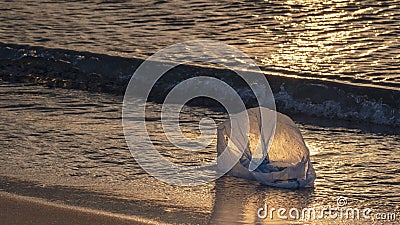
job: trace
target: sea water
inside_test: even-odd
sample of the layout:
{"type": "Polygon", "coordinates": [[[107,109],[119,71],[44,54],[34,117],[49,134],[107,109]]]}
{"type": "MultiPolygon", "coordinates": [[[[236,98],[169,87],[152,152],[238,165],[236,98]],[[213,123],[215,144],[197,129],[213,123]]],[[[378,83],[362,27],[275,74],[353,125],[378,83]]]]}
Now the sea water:
{"type": "Polygon", "coordinates": [[[400,57],[400,13],[398,0],[366,0],[362,1],[356,0],[289,0],[285,1],[275,0],[262,0],[223,1],[201,0],[195,1],[175,0],[171,1],[155,0],[136,1],[132,0],[52,1],[29,0],[24,2],[14,1],[0,1],[0,40],[4,43],[24,44],[91,52],[130,57],[145,58],[163,48],[179,42],[200,39],[220,41],[238,48],[254,59],[270,74],[297,77],[309,77],[361,84],[375,85],[387,87],[400,87],[399,63],[400,57]]]}
{"type": "MultiPolygon", "coordinates": [[[[255,182],[227,176],[203,186],[191,187],[181,187],[168,185],[147,174],[135,161],[125,143],[121,122],[122,97],[104,94],[95,94],[77,90],[53,89],[27,84],[12,84],[2,82],[0,88],[1,139],[0,146],[2,156],[0,160],[1,189],[12,193],[43,198],[53,201],[131,215],[141,216],[172,223],[239,223],[272,222],[269,217],[263,219],[258,217],[257,211],[266,204],[271,208],[299,209],[310,208],[337,207],[339,197],[348,203],[342,207],[357,207],[361,210],[371,208],[374,213],[398,213],[400,200],[399,188],[400,136],[399,131],[389,127],[302,117],[294,117],[311,152],[311,159],[317,173],[314,189],[285,190],[266,187],[255,182]]],[[[215,138],[207,148],[195,152],[181,150],[169,142],[163,133],[160,118],[161,104],[148,103],[149,112],[146,116],[146,126],[154,145],[169,161],[188,166],[202,165],[215,159],[216,155],[215,138]]],[[[217,124],[226,119],[227,115],[222,112],[204,108],[185,106],[181,114],[181,129],[192,138],[197,137],[199,121],[205,116],[214,119],[217,124]]],[[[313,221],[281,220],[275,215],[272,220],[278,224],[289,223],[331,224],[337,222],[352,224],[380,224],[381,220],[342,220],[325,218],[313,221]]]]}

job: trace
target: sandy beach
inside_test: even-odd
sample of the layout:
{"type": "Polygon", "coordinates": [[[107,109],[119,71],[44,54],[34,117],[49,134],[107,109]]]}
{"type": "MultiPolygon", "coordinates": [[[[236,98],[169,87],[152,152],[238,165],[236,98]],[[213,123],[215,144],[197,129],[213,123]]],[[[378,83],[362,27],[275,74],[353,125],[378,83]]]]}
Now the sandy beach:
{"type": "Polygon", "coordinates": [[[122,225],[129,224],[160,224],[160,223],[153,221],[136,217],[114,214],[95,210],[52,203],[36,198],[20,196],[11,194],[4,192],[0,192],[0,224],[7,225],[12,225],[16,224],[21,225],[32,225],[36,224],[47,225],[65,225],[69,224],[82,225],[95,225],[118,224],[122,225]]]}

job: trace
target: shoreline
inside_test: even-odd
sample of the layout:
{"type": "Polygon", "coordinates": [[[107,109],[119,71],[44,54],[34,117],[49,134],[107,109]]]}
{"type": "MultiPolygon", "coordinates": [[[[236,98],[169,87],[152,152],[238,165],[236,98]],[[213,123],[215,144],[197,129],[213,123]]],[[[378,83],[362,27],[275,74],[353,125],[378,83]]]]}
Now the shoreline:
{"type": "MultiPolygon", "coordinates": [[[[398,172],[396,165],[398,154],[392,149],[398,149],[398,135],[386,135],[380,131],[368,133],[370,128],[361,129],[351,122],[348,127],[336,124],[338,121],[326,121],[320,126],[311,124],[321,122],[314,118],[296,118],[312,153],[316,167],[321,175],[315,190],[297,190],[293,192],[282,191],[230,177],[220,179],[206,187],[192,188],[178,188],[164,184],[150,176],[136,165],[124,142],[120,125],[119,102],[112,96],[104,94],[92,94],[82,91],[59,89],[49,89],[21,84],[6,86],[2,89],[3,129],[7,131],[3,144],[4,154],[0,179],[0,190],[19,195],[36,197],[53,202],[90,208],[113,213],[145,217],[169,223],[207,224],[213,221],[245,221],[246,215],[255,215],[257,208],[265,198],[265,193],[272,198],[267,201],[274,203],[277,195],[280,204],[289,206],[292,199],[298,199],[299,195],[306,197],[298,204],[323,205],[334,203],[336,196],[356,195],[364,189],[365,181],[357,179],[357,171],[366,171],[372,163],[380,170],[372,170],[367,176],[376,177],[369,182],[370,187],[385,195],[379,196],[366,194],[365,198],[372,199],[380,204],[384,202],[388,205],[387,210],[394,208],[399,196],[395,191],[398,182],[395,176],[398,172]],[[341,182],[344,186],[340,189],[335,189],[337,182],[341,182]],[[248,202],[255,203],[248,208],[248,202]],[[334,168],[334,173],[328,168],[334,168]],[[233,218],[232,211],[237,216],[233,218]],[[67,125],[62,121],[69,121],[67,125]]],[[[191,113],[182,121],[194,121],[191,113]]],[[[149,126],[157,128],[156,122],[149,121],[149,126]]],[[[207,154],[203,159],[211,159],[213,154],[207,154]]],[[[389,133],[398,132],[394,129],[387,128],[389,133]]],[[[166,142],[160,141],[161,146],[167,147],[166,142]]],[[[207,153],[215,152],[213,146],[207,153]]],[[[370,207],[369,202],[359,201],[370,207]]],[[[204,112],[202,108],[194,112],[204,112]]]]}
{"type": "MultiPolygon", "coordinates": [[[[195,212],[191,212],[186,208],[175,207],[180,211],[168,211],[169,206],[163,205],[156,201],[150,199],[145,200],[129,197],[123,197],[113,194],[109,195],[106,191],[67,186],[58,183],[52,184],[48,184],[38,181],[21,177],[17,177],[4,174],[0,174],[0,198],[3,199],[3,195],[7,195],[16,197],[20,197],[26,201],[37,202],[37,206],[45,205],[45,210],[55,210],[56,213],[61,216],[66,212],[80,215],[84,218],[97,215],[108,218],[120,219],[123,223],[104,223],[107,224],[131,224],[123,221],[133,221],[142,224],[195,224],[199,222],[205,223],[208,219],[206,214],[195,212]],[[62,208],[62,210],[57,209],[62,208]]],[[[20,224],[19,222],[11,223],[6,223],[1,221],[2,216],[0,213],[0,224],[20,224]]],[[[0,211],[4,211],[2,207],[7,208],[0,199],[0,211]]],[[[28,203],[21,204],[24,210],[28,203]]],[[[14,204],[13,213],[16,214],[16,208],[14,204]]],[[[33,216],[33,212],[27,212],[29,216],[33,216]]],[[[43,224],[36,222],[32,224],[43,224]]],[[[51,223],[55,225],[60,223],[51,223]]],[[[72,224],[80,224],[78,223],[69,223],[72,224]]],[[[42,217],[46,217],[45,213],[42,217]]],[[[13,217],[9,219],[17,219],[13,217]]]]}
{"type": "Polygon", "coordinates": [[[0,220],[1,224],[14,224],[23,225],[38,224],[45,225],[56,224],[60,225],[67,224],[85,225],[120,224],[122,225],[127,224],[165,224],[160,222],[133,216],[128,216],[120,214],[111,213],[103,211],[49,202],[43,199],[18,195],[0,191],[0,220]]]}

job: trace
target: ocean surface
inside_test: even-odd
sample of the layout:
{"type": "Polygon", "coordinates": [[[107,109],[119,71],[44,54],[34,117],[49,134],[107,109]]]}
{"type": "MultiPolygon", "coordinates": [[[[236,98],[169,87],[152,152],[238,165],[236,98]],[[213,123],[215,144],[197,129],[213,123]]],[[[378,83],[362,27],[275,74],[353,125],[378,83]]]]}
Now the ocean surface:
{"type": "Polygon", "coordinates": [[[0,40],[4,43],[24,44],[91,52],[130,57],[145,58],[163,48],[179,42],[201,39],[221,41],[238,48],[257,61],[268,74],[296,77],[304,77],[348,82],[356,85],[363,84],[400,89],[400,0],[289,0],[285,1],[275,0],[254,0],[232,1],[192,0],[188,1],[180,0],[167,1],[161,0],[145,0],[141,1],[127,0],[61,1],[27,0],[29,1],[0,1],[0,40]]]}
{"type": "MultiPolygon", "coordinates": [[[[42,198],[55,202],[144,217],[168,223],[217,224],[397,224],[400,220],[400,73],[400,1],[289,0],[285,1],[165,1],[161,0],[47,1],[0,1],[0,141],[0,191],[42,198]],[[146,173],[135,161],[126,145],[121,122],[122,94],[133,72],[142,61],[157,51],[172,44],[198,39],[216,40],[236,47],[255,59],[270,81],[278,110],[291,115],[305,137],[317,175],[314,189],[286,190],[271,188],[252,182],[227,176],[206,185],[195,187],[178,187],[165,184],[146,173]],[[333,220],[326,218],[315,221],[286,221],[257,218],[257,210],[267,203],[270,208],[307,208],[336,207],[339,196],[347,200],[346,207],[371,208],[375,214],[397,214],[397,220],[333,220]]],[[[156,146],[172,161],[194,166],[213,160],[216,156],[215,140],[204,150],[194,153],[181,151],[171,144],[162,133],[160,118],[161,103],[148,102],[147,128],[156,146]]],[[[184,106],[181,115],[182,130],[188,135],[196,136],[199,123],[204,116],[214,119],[217,125],[228,117],[221,109],[197,106],[184,106]]],[[[237,89],[243,99],[252,99],[227,71],[193,67],[184,67],[173,71],[157,86],[162,95],[186,75],[199,72],[209,75],[220,74],[237,89]]]]}

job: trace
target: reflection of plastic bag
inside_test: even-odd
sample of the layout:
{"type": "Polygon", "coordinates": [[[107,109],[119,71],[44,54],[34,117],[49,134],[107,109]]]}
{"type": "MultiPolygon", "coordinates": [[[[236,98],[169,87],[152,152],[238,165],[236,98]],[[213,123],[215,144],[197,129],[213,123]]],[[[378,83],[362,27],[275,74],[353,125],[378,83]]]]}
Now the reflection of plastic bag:
{"type": "Polygon", "coordinates": [[[316,176],[315,172],[310,160],[310,155],[299,130],[290,118],[282,114],[266,108],[258,107],[247,110],[248,117],[243,113],[235,115],[225,122],[218,127],[218,136],[217,147],[218,157],[225,149],[230,153],[218,158],[218,168],[225,171],[233,164],[232,160],[241,158],[227,174],[247,179],[257,180],[261,183],[271,186],[286,188],[312,187],[316,176]],[[250,128],[244,128],[239,131],[232,131],[236,134],[231,135],[231,129],[232,123],[236,123],[237,128],[241,124],[248,124],[250,128]],[[275,134],[272,136],[274,130],[267,124],[264,129],[260,124],[272,123],[271,118],[275,119],[276,114],[276,123],[275,134]],[[263,123],[260,122],[261,118],[261,112],[263,116],[263,123]],[[272,138],[270,141],[268,137],[272,138]],[[249,122],[247,123],[247,117],[249,122]]]}

